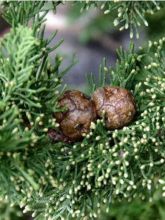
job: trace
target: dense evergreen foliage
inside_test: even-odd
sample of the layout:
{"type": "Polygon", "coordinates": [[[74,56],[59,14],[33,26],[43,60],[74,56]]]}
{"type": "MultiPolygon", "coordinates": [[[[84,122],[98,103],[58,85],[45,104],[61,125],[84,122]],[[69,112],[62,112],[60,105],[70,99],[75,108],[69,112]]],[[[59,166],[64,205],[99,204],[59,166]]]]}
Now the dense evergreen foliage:
{"type": "MultiPolygon", "coordinates": [[[[70,144],[60,142],[52,144],[47,134],[49,128],[58,129],[59,125],[52,116],[52,112],[61,111],[57,101],[64,89],[61,84],[63,77],[71,66],[61,72],[62,58],[56,55],[54,65],[49,62],[48,56],[61,42],[52,48],[48,45],[56,33],[48,39],[44,39],[44,24],[45,17],[49,10],[54,10],[60,2],[9,2],[3,1],[1,5],[3,16],[11,26],[11,30],[0,42],[0,210],[5,214],[1,215],[4,220],[12,213],[13,208],[9,208],[8,204],[22,208],[24,213],[31,211],[33,217],[39,220],[44,219],[88,219],[101,218],[103,210],[110,214],[113,218],[120,219],[120,213],[128,219],[132,219],[135,211],[146,218],[151,219],[150,208],[154,207],[159,218],[163,220],[165,216],[165,211],[161,208],[165,198],[165,171],[164,167],[165,159],[165,66],[165,37],[147,44],[146,48],[135,51],[133,42],[131,42],[129,50],[118,49],[118,59],[114,68],[107,67],[105,59],[101,64],[99,82],[96,83],[92,75],[88,77],[90,91],[92,92],[98,87],[106,85],[115,85],[131,90],[135,97],[137,108],[137,114],[135,120],[129,125],[120,130],[108,131],[105,127],[103,119],[91,124],[91,129],[81,142],[70,144]],[[134,206],[146,211],[139,213],[134,206]],[[117,209],[122,205],[121,212],[117,209]]],[[[106,8],[105,13],[110,13],[111,9],[118,11],[118,16],[114,24],[123,23],[121,29],[130,27],[132,37],[133,30],[138,25],[142,23],[147,24],[144,17],[146,12],[153,13],[165,4],[153,1],[151,2],[107,2],[101,6],[96,2],[82,4],[82,9],[91,6],[106,8]]]]}

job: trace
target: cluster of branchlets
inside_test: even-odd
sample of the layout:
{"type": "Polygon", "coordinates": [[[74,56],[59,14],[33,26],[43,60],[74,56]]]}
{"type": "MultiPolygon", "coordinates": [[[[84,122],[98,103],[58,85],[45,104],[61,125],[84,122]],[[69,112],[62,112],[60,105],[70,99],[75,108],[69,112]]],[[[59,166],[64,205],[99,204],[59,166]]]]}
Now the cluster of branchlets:
{"type": "MultiPolygon", "coordinates": [[[[124,198],[130,201],[137,197],[143,200],[148,199],[152,202],[152,197],[153,193],[156,189],[161,188],[163,198],[165,195],[164,165],[165,159],[164,142],[165,134],[165,105],[163,101],[165,92],[165,79],[159,76],[148,74],[144,82],[140,82],[137,86],[139,92],[137,96],[139,112],[134,122],[130,125],[119,130],[109,131],[105,128],[104,120],[97,119],[96,123],[92,122],[90,132],[86,134],[82,142],[72,144],[58,143],[50,147],[51,156],[47,159],[44,158],[45,175],[38,177],[35,173],[33,169],[29,170],[30,177],[37,179],[39,186],[39,191],[34,190],[34,186],[28,187],[24,187],[23,183],[25,180],[21,177],[12,177],[12,180],[17,187],[17,190],[23,195],[20,206],[24,208],[24,212],[33,211],[35,206],[39,206],[33,214],[34,217],[39,218],[41,213],[45,213],[45,218],[50,219],[70,217],[84,219],[93,218],[97,218],[100,214],[102,206],[106,205],[108,213],[109,209],[109,204],[116,200],[120,201],[124,198]],[[44,193],[44,187],[50,182],[50,193],[44,193]],[[34,198],[38,198],[38,200],[34,202],[34,198]]],[[[152,68],[158,67],[153,63],[151,63],[144,68],[150,72],[152,68]]],[[[55,119],[49,119],[53,126],[59,127],[55,119]]],[[[42,119],[42,115],[38,118],[37,123],[42,119]]]]}
{"type": "Polygon", "coordinates": [[[139,30],[138,30],[141,25],[146,25],[144,26],[148,27],[148,23],[146,18],[145,15],[147,14],[151,14],[151,15],[158,11],[162,8],[162,3],[154,0],[155,1],[147,2],[133,2],[135,1],[123,2],[118,0],[115,0],[111,1],[106,1],[102,3],[99,2],[87,1],[82,5],[81,11],[86,10],[87,10],[93,5],[96,7],[101,9],[104,13],[105,14],[109,14],[113,12],[111,11],[116,11],[117,15],[114,21],[114,26],[119,26],[119,30],[121,31],[126,30],[130,28],[130,38],[133,38],[134,34],[136,34],[136,37],[139,38],[139,30]]]}
{"type": "MultiPolygon", "coordinates": [[[[101,211],[102,206],[106,205],[108,211],[108,205],[114,201],[119,201],[124,198],[129,201],[137,197],[143,200],[148,199],[152,201],[153,192],[157,189],[161,189],[163,198],[165,195],[165,183],[164,174],[165,152],[164,148],[165,130],[165,104],[164,100],[165,90],[165,80],[159,73],[165,74],[161,71],[157,74],[150,74],[157,68],[162,68],[163,64],[152,62],[144,68],[147,76],[145,80],[137,84],[138,92],[136,96],[138,107],[138,112],[137,117],[132,124],[119,130],[111,131],[107,131],[103,120],[98,119],[95,123],[92,121],[90,132],[86,134],[84,140],[80,143],[75,143],[71,146],[63,143],[54,145],[55,147],[52,151],[53,158],[45,163],[45,167],[49,170],[47,174],[56,190],[51,196],[44,197],[42,192],[41,195],[42,199],[48,201],[45,211],[45,217],[52,219],[58,217],[62,219],[66,216],[83,219],[92,218],[97,218],[101,211]],[[56,179],[52,178],[55,176],[59,178],[56,179]]],[[[162,40],[158,44],[162,49],[162,40]]],[[[156,57],[161,57],[161,53],[157,53],[156,57]]],[[[44,186],[45,179],[41,180],[44,186]]],[[[32,215],[37,216],[37,211],[32,215]]],[[[33,209],[31,206],[27,209],[33,209]]],[[[158,45],[155,41],[154,45],[158,45]]]]}
{"type": "MultiPolygon", "coordinates": [[[[44,165],[53,172],[55,166],[57,174],[55,175],[60,176],[58,181],[53,179],[52,174],[47,174],[54,182],[53,184],[56,188],[56,192],[48,198],[48,204],[45,210],[45,217],[52,216],[51,220],[56,216],[61,215],[61,219],[66,215],[79,218],[86,219],[89,212],[91,218],[96,218],[100,215],[101,207],[105,204],[110,203],[114,200],[119,200],[125,197],[129,201],[138,196],[143,200],[148,198],[152,201],[152,192],[161,185],[163,191],[162,195],[164,196],[164,174],[163,167],[165,159],[165,153],[163,148],[165,133],[160,138],[157,133],[164,122],[165,107],[156,106],[156,105],[147,107],[139,116],[139,118],[130,127],[125,127],[121,130],[110,131],[106,132],[103,119],[91,124],[91,130],[82,143],[75,143],[71,148],[69,145],[57,146],[53,153],[57,156],[56,164],[49,161],[44,165]],[[92,208],[90,205],[92,201],[92,208]]],[[[152,96],[147,90],[146,82],[143,83],[146,87],[144,97],[148,94],[152,96]]],[[[36,215],[37,213],[32,214],[36,215]]]]}
{"type": "Polygon", "coordinates": [[[39,45],[36,46],[36,39],[32,35],[32,30],[21,26],[19,27],[9,33],[2,41],[1,48],[0,70],[2,74],[0,74],[0,95],[1,99],[0,104],[0,165],[1,169],[0,174],[0,197],[3,201],[6,198],[9,203],[10,201],[11,206],[16,205],[20,202],[20,206],[25,208],[25,213],[28,209],[26,205],[30,202],[34,195],[37,197],[41,190],[50,182],[50,186],[55,187],[56,181],[53,176],[53,170],[49,169],[46,169],[45,164],[50,156],[48,153],[49,149],[44,147],[50,142],[46,140],[46,134],[49,128],[59,126],[51,116],[50,111],[54,111],[50,108],[53,107],[56,109],[56,100],[59,94],[59,88],[61,85],[61,81],[57,69],[56,71],[52,68],[58,68],[62,59],[56,61],[56,66],[49,68],[49,63],[46,63],[45,69],[41,69],[40,51],[36,50],[39,45]],[[28,57],[30,52],[31,57],[27,60],[26,54],[28,57]],[[15,51],[16,55],[11,52],[15,51]],[[39,74],[36,78],[36,73],[39,74]]]}
{"type": "MultiPolygon", "coordinates": [[[[42,47],[42,41],[34,37],[31,29],[19,25],[16,29],[11,31],[2,41],[1,46],[1,56],[0,63],[1,65],[0,70],[3,74],[0,75],[0,93],[1,97],[0,106],[0,111],[1,115],[0,120],[0,128],[2,136],[1,143],[7,144],[3,138],[7,138],[9,144],[10,139],[13,140],[18,141],[17,145],[21,144],[23,149],[27,143],[31,146],[34,146],[41,136],[47,131],[47,127],[55,126],[55,122],[51,121],[47,121],[48,115],[47,111],[52,107],[56,108],[56,100],[59,93],[59,88],[61,85],[61,81],[59,75],[48,62],[45,65],[46,69],[42,69],[40,65],[44,65],[41,62],[41,58],[46,49],[42,47]],[[41,47],[41,51],[37,49],[41,47]],[[12,135],[9,139],[8,135],[12,135]],[[13,58],[14,55],[14,62],[12,62],[13,58]],[[26,58],[30,55],[29,59],[26,58]],[[14,54],[12,53],[14,49],[14,54]]],[[[2,149],[2,154],[11,150],[8,146],[2,149]]],[[[61,58],[59,58],[56,63],[56,69],[60,64],[61,58]]],[[[17,150],[17,146],[11,151],[13,152],[17,150]]]]}
{"type": "MultiPolygon", "coordinates": [[[[29,168],[26,176],[16,175],[11,176],[10,180],[15,185],[15,189],[20,195],[20,208],[24,207],[24,212],[33,211],[34,207],[39,206],[33,214],[34,217],[40,217],[40,212],[45,213],[45,218],[52,219],[57,217],[63,219],[65,215],[85,219],[90,212],[89,218],[97,218],[101,212],[101,208],[105,203],[108,208],[107,202],[109,204],[115,200],[119,200],[125,197],[129,201],[137,196],[144,200],[149,197],[152,201],[152,192],[161,185],[163,197],[165,194],[165,186],[163,166],[165,158],[164,145],[165,134],[163,125],[165,121],[165,108],[162,94],[165,94],[165,81],[162,77],[148,76],[144,82],[138,85],[140,93],[139,106],[140,112],[138,118],[129,126],[125,126],[122,130],[108,131],[105,129],[104,120],[97,119],[96,123],[92,122],[90,131],[81,143],[76,143],[72,146],[60,143],[50,148],[51,157],[45,154],[43,160],[44,166],[40,168],[45,175],[38,176],[38,169],[29,163],[29,168]],[[44,194],[44,187],[50,182],[50,195],[44,194]]],[[[33,122],[30,112],[26,114],[32,125],[42,126],[44,119],[44,115],[40,114],[33,122]]],[[[6,155],[10,158],[18,159],[21,154],[8,152],[6,155]]],[[[59,126],[54,119],[49,119],[50,126],[59,126]]],[[[28,151],[23,158],[27,163],[29,159],[28,151]]],[[[36,138],[34,138],[35,144],[36,147],[36,138]]],[[[44,128],[45,133],[48,130],[44,128]]],[[[34,159],[31,153],[32,161],[34,159]]],[[[29,131],[29,128],[24,129],[29,131]]]]}
{"type": "Polygon", "coordinates": [[[148,26],[148,23],[145,17],[146,12],[147,13],[150,14],[154,14],[156,11],[161,9],[161,4],[158,2],[157,1],[147,2],[139,3],[141,2],[121,2],[117,0],[114,0],[114,2],[106,2],[101,5],[101,9],[103,9],[105,14],[109,14],[111,11],[115,9],[117,12],[117,18],[115,18],[114,22],[114,26],[120,26],[119,30],[121,31],[125,29],[126,31],[129,27],[130,29],[130,38],[133,38],[135,32],[137,38],[139,38],[139,33],[138,28],[142,25],[148,26]]]}

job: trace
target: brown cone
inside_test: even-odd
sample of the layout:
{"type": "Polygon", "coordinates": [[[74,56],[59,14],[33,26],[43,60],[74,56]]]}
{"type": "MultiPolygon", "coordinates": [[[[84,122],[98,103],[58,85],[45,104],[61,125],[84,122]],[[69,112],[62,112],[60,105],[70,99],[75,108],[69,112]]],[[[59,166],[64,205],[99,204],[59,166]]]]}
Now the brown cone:
{"type": "Polygon", "coordinates": [[[82,137],[84,133],[88,133],[89,132],[91,123],[96,117],[95,107],[92,101],[81,92],[79,91],[73,90],[71,91],[66,91],[62,97],[60,98],[59,103],[60,107],[62,107],[66,108],[66,111],[58,113],[55,113],[54,115],[57,121],[60,125],[60,128],[62,132],[69,140],[73,141],[80,140],[82,137]]]}
{"type": "Polygon", "coordinates": [[[130,123],[133,119],[136,112],[136,108],[134,98],[132,94],[127,90],[119,87],[115,87],[105,86],[107,87],[97,89],[94,93],[92,97],[93,102],[94,101],[96,108],[96,112],[99,117],[103,117],[104,114],[104,116],[106,121],[106,125],[110,130],[122,128],[124,126],[130,123]]]}

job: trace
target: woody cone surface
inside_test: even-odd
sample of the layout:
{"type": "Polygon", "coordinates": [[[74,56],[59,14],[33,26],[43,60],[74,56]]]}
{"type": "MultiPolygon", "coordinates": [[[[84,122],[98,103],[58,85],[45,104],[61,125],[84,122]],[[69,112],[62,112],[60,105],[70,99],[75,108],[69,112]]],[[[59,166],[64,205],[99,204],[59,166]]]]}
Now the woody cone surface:
{"type": "Polygon", "coordinates": [[[58,113],[55,113],[55,117],[57,121],[60,125],[60,128],[63,133],[70,141],[74,141],[79,140],[81,139],[84,133],[86,133],[85,134],[89,132],[91,123],[96,117],[95,107],[92,101],[81,92],[79,91],[73,90],[71,91],[66,91],[59,101],[60,108],[61,107],[67,108],[66,109],[66,111],[58,113]]]}
{"type": "Polygon", "coordinates": [[[136,112],[136,108],[134,98],[130,91],[127,90],[119,87],[115,87],[107,86],[106,87],[97,89],[94,93],[92,97],[93,102],[94,101],[96,108],[96,112],[99,117],[105,117],[106,123],[107,128],[111,130],[122,128],[124,126],[130,123],[133,119],[136,112]]]}

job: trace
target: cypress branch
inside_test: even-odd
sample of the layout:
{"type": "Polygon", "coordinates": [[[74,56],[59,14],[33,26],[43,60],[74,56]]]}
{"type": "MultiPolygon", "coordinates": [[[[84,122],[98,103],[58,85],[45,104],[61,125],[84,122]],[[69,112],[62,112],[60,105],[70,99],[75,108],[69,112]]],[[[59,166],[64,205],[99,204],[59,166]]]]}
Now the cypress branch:
{"type": "MultiPolygon", "coordinates": [[[[51,50],[48,44],[50,40],[45,40],[42,27],[38,29],[43,22],[45,14],[41,17],[35,14],[42,10],[44,3],[19,2],[16,6],[14,2],[4,3],[5,11],[4,17],[12,24],[12,31],[3,38],[0,44],[0,162],[0,199],[24,209],[24,213],[31,211],[36,219],[68,219],[72,218],[81,219],[93,219],[99,217],[103,207],[108,211],[113,203],[138,199],[145,201],[152,201],[157,190],[162,201],[165,194],[165,173],[164,168],[165,152],[164,148],[165,130],[165,106],[164,53],[165,37],[156,42],[150,42],[146,51],[136,52],[132,43],[128,52],[120,49],[118,61],[112,71],[107,65],[104,59],[101,65],[99,83],[97,84],[91,75],[90,77],[91,91],[93,91],[98,87],[108,84],[121,86],[131,90],[135,97],[138,109],[136,117],[133,123],[119,130],[108,131],[105,126],[104,119],[98,119],[96,123],[92,123],[90,132],[86,135],[82,141],[72,144],[60,143],[51,143],[47,135],[48,128],[58,129],[58,124],[52,116],[52,112],[61,111],[57,103],[62,91],[61,84],[63,74],[69,70],[59,71],[62,59],[57,56],[55,65],[49,64],[48,55],[51,50]],[[31,11],[30,15],[23,14],[25,6],[31,11]],[[28,27],[29,19],[35,18],[32,27],[28,27]],[[110,75],[110,81],[105,80],[110,75]]],[[[120,3],[126,7],[126,3],[120,3]]]]}
{"type": "Polygon", "coordinates": [[[143,25],[144,26],[148,27],[148,23],[146,18],[146,14],[151,14],[151,15],[155,13],[164,7],[164,5],[162,2],[153,0],[151,1],[142,1],[144,2],[136,1],[117,1],[113,0],[115,1],[106,1],[102,2],[96,1],[90,1],[82,2],[81,12],[82,11],[87,10],[91,7],[96,6],[94,7],[98,8],[103,11],[104,14],[109,14],[113,12],[115,13],[114,26],[118,26],[120,31],[130,29],[130,38],[134,38],[134,34],[138,39],[139,37],[139,27],[143,25]]]}

